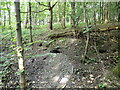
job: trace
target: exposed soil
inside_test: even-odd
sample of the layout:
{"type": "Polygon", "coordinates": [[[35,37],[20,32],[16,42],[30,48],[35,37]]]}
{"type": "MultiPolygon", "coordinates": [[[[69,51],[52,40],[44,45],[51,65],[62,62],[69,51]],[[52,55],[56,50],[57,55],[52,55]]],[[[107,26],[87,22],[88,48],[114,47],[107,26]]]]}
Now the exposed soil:
{"type": "MultiPolygon", "coordinates": [[[[116,78],[111,71],[114,66],[116,63],[114,56],[117,56],[118,53],[117,48],[117,40],[118,36],[117,35],[117,31],[109,31],[111,32],[98,33],[96,36],[91,34],[92,39],[91,37],[89,44],[89,47],[87,55],[86,61],[83,62],[82,59],[82,54],[84,53],[85,43],[85,37],[82,37],[78,39],[68,36],[70,37],[62,37],[51,39],[54,40],[54,41],[48,45],[41,44],[40,42],[35,44],[34,47],[33,47],[36,53],[33,54],[44,53],[49,53],[49,52],[61,54],[66,55],[67,59],[66,66],[67,68],[69,65],[69,61],[72,65],[72,66],[67,69],[68,71],[72,69],[71,67],[73,67],[73,70],[72,76],[70,75],[71,76],[68,82],[66,82],[63,86],[67,88],[97,88],[101,86],[103,83],[104,87],[110,88],[108,87],[118,87],[120,86],[120,82],[119,78],[116,78]],[[97,48],[98,53],[96,53],[95,45],[94,42],[96,42],[97,48]],[[68,63],[68,66],[67,65],[68,63]]],[[[38,71],[42,71],[44,69],[45,65],[44,63],[50,60],[50,58],[43,56],[44,57],[35,58],[33,62],[33,59],[30,59],[30,63],[27,69],[26,68],[27,72],[32,72],[32,73],[28,75],[28,79],[30,77],[32,78],[30,82],[34,80],[39,82],[43,81],[40,76],[42,74],[38,73],[38,71]],[[34,71],[34,74],[31,74],[33,73],[34,71]],[[36,60],[36,64],[35,62],[36,60]],[[34,66],[36,67],[33,67],[34,66]],[[31,68],[32,67],[34,68],[31,68]],[[30,71],[31,70],[33,71],[30,71]]],[[[59,63],[64,63],[65,60],[60,58],[62,58],[63,57],[58,55],[57,58],[60,59],[59,63]]],[[[40,83],[39,84],[31,84],[31,86],[38,87],[40,87],[40,83]]],[[[43,88],[44,87],[50,87],[50,82],[48,86],[48,84],[44,84],[43,88]]],[[[62,72],[63,71],[59,71],[55,74],[62,72]]],[[[47,67],[47,68],[51,68],[51,65],[47,67]]],[[[44,77],[48,75],[44,74],[44,77]]],[[[66,68],[64,67],[63,67],[64,69],[66,68]]],[[[53,73],[52,71],[51,73],[53,73]]],[[[53,76],[52,78],[54,78],[53,76]]],[[[49,81],[51,82],[53,81],[49,81]]],[[[50,76],[50,73],[49,74],[50,76]]]]}

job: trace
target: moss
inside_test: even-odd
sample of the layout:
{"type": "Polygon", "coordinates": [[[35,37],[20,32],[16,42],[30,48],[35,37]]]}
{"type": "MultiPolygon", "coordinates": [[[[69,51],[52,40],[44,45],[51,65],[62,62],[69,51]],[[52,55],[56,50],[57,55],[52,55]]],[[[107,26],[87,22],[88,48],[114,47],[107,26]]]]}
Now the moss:
{"type": "Polygon", "coordinates": [[[116,67],[113,68],[113,73],[119,77],[120,77],[120,64],[119,62],[116,66],[116,67]]]}

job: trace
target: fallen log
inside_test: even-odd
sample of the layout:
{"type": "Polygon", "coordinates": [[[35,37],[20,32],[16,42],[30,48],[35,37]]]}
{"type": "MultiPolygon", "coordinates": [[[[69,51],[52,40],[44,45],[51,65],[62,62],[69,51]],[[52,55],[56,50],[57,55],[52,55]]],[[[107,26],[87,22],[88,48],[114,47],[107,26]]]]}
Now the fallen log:
{"type": "Polygon", "coordinates": [[[66,31],[66,32],[54,33],[48,36],[49,39],[50,37],[50,39],[62,37],[71,36],[73,35],[73,31],[66,31]]]}
{"type": "Polygon", "coordinates": [[[97,30],[93,29],[89,32],[103,32],[115,30],[120,30],[120,27],[109,27],[105,28],[98,28],[96,29],[97,30]]]}
{"type": "MultiPolygon", "coordinates": [[[[67,37],[71,36],[69,37],[74,36],[74,32],[76,32],[74,30],[70,30],[68,31],[61,32],[57,33],[54,33],[48,36],[48,38],[52,39],[54,38],[67,37]]],[[[97,32],[105,32],[115,30],[120,30],[120,27],[118,26],[114,27],[110,27],[104,28],[93,28],[95,27],[91,28],[90,33],[97,32]]],[[[84,30],[78,30],[78,34],[79,33],[84,30]]]]}

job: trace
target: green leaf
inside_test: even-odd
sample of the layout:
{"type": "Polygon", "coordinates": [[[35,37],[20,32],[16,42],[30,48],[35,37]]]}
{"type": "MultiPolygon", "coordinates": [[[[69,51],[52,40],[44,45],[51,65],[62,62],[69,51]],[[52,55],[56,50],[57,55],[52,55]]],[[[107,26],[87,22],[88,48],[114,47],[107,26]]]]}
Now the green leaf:
{"type": "Polygon", "coordinates": [[[7,8],[3,8],[0,10],[10,10],[7,8]]]}
{"type": "Polygon", "coordinates": [[[89,32],[89,30],[91,29],[87,28],[86,29],[86,30],[82,32],[85,33],[89,32]]]}

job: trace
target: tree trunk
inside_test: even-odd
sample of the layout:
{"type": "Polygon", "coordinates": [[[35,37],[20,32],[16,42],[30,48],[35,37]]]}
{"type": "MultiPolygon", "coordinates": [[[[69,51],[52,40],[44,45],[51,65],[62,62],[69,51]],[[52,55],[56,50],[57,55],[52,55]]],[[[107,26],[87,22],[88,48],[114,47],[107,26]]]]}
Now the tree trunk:
{"type": "Polygon", "coordinates": [[[104,15],[105,19],[104,23],[108,23],[108,4],[109,3],[105,2],[105,6],[104,10],[105,14],[104,13],[105,17],[104,15]]]}
{"type": "Polygon", "coordinates": [[[58,2],[58,22],[60,23],[61,22],[60,13],[60,2],[58,2]]]}
{"type": "Polygon", "coordinates": [[[101,13],[102,17],[101,15],[101,21],[103,24],[104,20],[104,2],[102,2],[101,10],[102,8],[101,13]]]}
{"type": "Polygon", "coordinates": [[[94,5],[95,1],[93,4],[93,16],[94,24],[96,27],[96,15],[95,4],[94,5]]]}
{"type": "Polygon", "coordinates": [[[100,10],[99,17],[99,21],[101,24],[102,14],[102,2],[100,2],[100,10]]]}
{"type": "Polygon", "coordinates": [[[52,11],[53,7],[52,9],[51,4],[49,1],[49,8],[50,14],[49,27],[50,30],[53,30],[53,24],[52,26],[53,21],[52,23],[53,19],[53,9],[52,11]]]}
{"type": "Polygon", "coordinates": [[[63,12],[62,25],[64,29],[65,27],[65,14],[66,10],[65,12],[66,8],[66,2],[64,2],[63,7],[63,12]]]}
{"type": "MultiPolygon", "coordinates": [[[[87,33],[87,38],[86,42],[85,51],[82,57],[83,57],[83,59],[84,61],[87,54],[88,46],[88,45],[90,37],[90,33],[88,31],[87,33]]],[[[84,1],[83,4],[83,11],[86,24],[86,30],[88,30],[88,20],[86,16],[86,6],[84,1]]]]}
{"type": "MultiPolygon", "coordinates": [[[[27,28],[28,20],[28,13],[26,13],[24,24],[24,28],[27,28]]],[[[28,12],[28,6],[26,4],[26,10],[24,11],[28,12]]]]}
{"type": "Polygon", "coordinates": [[[24,65],[24,61],[23,48],[22,39],[22,35],[21,31],[22,33],[21,28],[21,24],[20,11],[20,2],[21,1],[17,0],[13,3],[15,3],[15,9],[16,15],[16,19],[17,25],[16,23],[16,28],[17,38],[16,36],[17,40],[17,51],[18,59],[20,60],[18,60],[20,75],[20,79],[19,84],[20,82],[20,88],[22,89],[26,87],[25,74],[24,65]]]}
{"type": "Polygon", "coordinates": [[[71,15],[71,19],[72,23],[71,21],[72,27],[75,27],[75,2],[71,2],[71,7],[72,11],[71,15]]]}
{"type": "MultiPolygon", "coordinates": [[[[96,27],[97,29],[96,24],[96,14],[95,1],[93,4],[93,15],[94,23],[95,29],[96,27]]],[[[101,60],[99,53],[97,49],[97,47],[96,40],[97,42],[96,38],[92,40],[94,40],[94,48],[98,57],[99,60],[101,60]]],[[[96,29],[95,30],[94,36],[95,35],[96,37],[97,34],[96,29]]],[[[100,16],[100,20],[101,22],[101,18],[100,16]]],[[[101,13],[100,14],[101,16],[101,13]]]]}
{"type": "Polygon", "coordinates": [[[31,2],[29,2],[29,15],[30,27],[30,41],[33,42],[32,31],[32,24],[31,11],[31,2]]]}
{"type": "Polygon", "coordinates": [[[6,14],[5,13],[6,13],[4,9],[4,27],[2,30],[2,33],[5,28],[6,30],[5,26],[6,28],[6,14]]]}
{"type": "Polygon", "coordinates": [[[118,16],[118,22],[120,22],[120,0],[118,3],[118,13],[119,11],[118,16]]]}
{"type": "MultiPolygon", "coordinates": [[[[8,14],[9,20],[9,28],[11,31],[11,15],[10,8],[10,4],[9,7],[7,3],[8,14]]],[[[11,34],[12,36],[12,33],[11,34]]]]}

